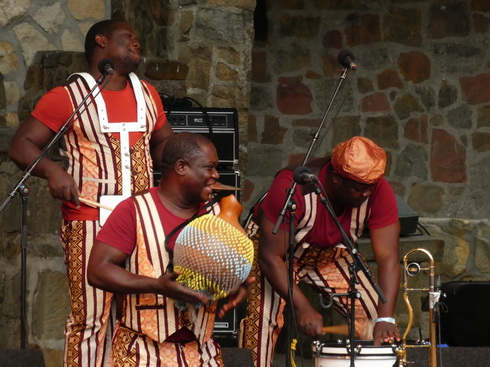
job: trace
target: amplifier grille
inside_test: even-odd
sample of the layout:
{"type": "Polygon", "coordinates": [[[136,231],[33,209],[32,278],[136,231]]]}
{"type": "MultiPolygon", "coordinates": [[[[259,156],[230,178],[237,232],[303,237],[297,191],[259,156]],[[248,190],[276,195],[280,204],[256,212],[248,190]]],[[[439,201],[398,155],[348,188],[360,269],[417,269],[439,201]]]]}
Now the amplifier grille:
{"type": "Polygon", "coordinates": [[[198,133],[206,136],[215,144],[220,161],[220,166],[232,166],[238,164],[238,123],[237,110],[232,108],[204,108],[190,107],[188,108],[172,108],[165,111],[169,123],[175,133],[186,132],[198,133]]]}

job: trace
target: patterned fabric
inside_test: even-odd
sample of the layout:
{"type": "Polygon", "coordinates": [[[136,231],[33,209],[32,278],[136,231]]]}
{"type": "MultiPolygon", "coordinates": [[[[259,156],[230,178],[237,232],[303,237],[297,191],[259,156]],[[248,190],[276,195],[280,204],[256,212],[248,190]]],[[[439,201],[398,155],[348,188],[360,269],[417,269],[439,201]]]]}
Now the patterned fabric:
{"type": "MultiPolygon", "coordinates": [[[[188,327],[195,335],[198,343],[204,344],[212,337],[216,307],[216,301],[209,307],[203,306],[184,317],[175,306],[174,301],[159,294],[134,294],[125,296],[125,303],[121,322],[121,326],[135,331],[158,343],[164,343],[167,339],[184,326],[188,327]],[[188,320],[192,321],[190,326],[188,320]]],[[[136,247],[126,263],[126,269],[132,273],[157,278],[165,273],[170,259],[164,245],[165,235],[161,220],[156,206],[150,192],[134,197],[136,212],[136,247]]],[[[216,212],[218,207],[213,208],[216,212]]]]}
{"type": "Polygon", "coordinates": [[[196,342],[182,343],[167,343],[169,342],[158,343],[144,335],[135,332],[129,329],[120,326],[115,333],[113,343],[113,358],[108,366],[123,367],[155,366],[166,367],[219,367],[223,366],[221,350],[220,346],[211,339],[201,346],[196,342]]]}
{"type": "MultiPolygon", "coordinates": [[[[73,124],[73,131],[64,135],[61,153],[65,170],[73,176],[82,196],[89,200],[97,202],[100,195],[116,195],[122,193],[121,164],[120,142],[111,134],[104,134],[101,130],[96,108],[93,103],[85,102],[86,109],[82,108],[73,124]]],[[[138,193],[153,186],[152,163],[150,152],[149,143],[157,118],[157,114],[149,92],[146,88],[143,88],[147,110],[147,129],[142,138],[132,147],[131,156],[131,166],[132,172],[131,193],[138,193]]],[[[81,103],[87,92],[83,79],[79,78],[66,87],[75,106],[81,103]]]]}
{"type": "MultiPolygon", "coordinates": [[[[274,352],[274,346],[278,338],[284,322],[283,313],[285,303],[280,301],[280,297],[270,297],[271,294],[276,295],[273,291],[270,285],[261,274],[258,264],[257,256],[255,256],[251,275],[256,277],[256,281],[253,285],[248,299],[247,314],[245,318],[241,320],[239,331],[239,347],[250,349],[252,352],[254,364],[258,366],[271,366],[274,352]],[[275,320],[271,315],[276,315],[275,320]]],[[[255,247],[255,254],[258,253],[259,234],[257,225],[252,220],[248,229],[255,247]]]]}
{"type": "MultiPolygon", "coordinates": [[[[64,250],[70,289],[71,311],[65,329],[65,367],[77,366],[90,367],[102,366],[107,357],[109,347],[104,343],[110,313],[112,294],[104,292],[88,285],[86,278],[86,266],[95,237],[100,228],[97,221],[64,221],[61,230],[61,240],[64,250]]],[[[60,152],[65,170],[73,176],[82,196],[97,203],[101,194],[120,194],[122,187],[121,177],[120,142],[110,134],[103,134],[100,129],[96,108],[93,103],[86,103],[77,115],[73,125],[73,131],[64,135],[61,143],[60,152]]],[[[157,110],[149,92],[143,83],[143,89],[146,105],[147,132],[134,145],[131,152],[132,186],[132,194],[153,187],[152,164],[149,147],[149,141],[157,119],[157,110]]],[[[78,105],[86,95],[88,91],[82,79],[80,78],[66,86],[74,107],[78,105]]]]}
{"type": "Polygon", "coordinates": [[[92,287],[86,281],[86,265],[96,234],[100,228],[97,221],[64,221],[61,230],[61,240],[65,254],[65,260],[68,276],[71,308],[71,312],[65,327],[65,367],[76,366],[90,366],[101,365],[105,354],[104,341],[111,304],[112,294],[92,287]]]}
{"type": "MultiPolygon", "coordinates": [[[[296,283],[303,282],[309,284],[328,301],[331,293],[347,293],[349,286],[349,265],[352,260],[350,253],[343,245],[329,248],[322,248],[309,244],[301,242],[315,222],[316,202],[311,194],[306,194],[307,214],[298,226],[295,239],[296,243],[294,254],[293,278],[296,283]]],[[[276,342],[284,324],[283,311],[286,303],[272,288],[268,281],[261,274],[256,256],[251,274],[257,278],[248,300],[247,315],[240,323],[239,338],[239,347],[252,349],[255,367],[266,367],[271,366],[276,342]]],[[[364,339],[371,339],[373,327],[373,321],[377,316],[377,295],[362,271],[358,275],[360,284],[358,289],[363,297],[355,302],[356,332],[364,339]]],[[[356,240],[362,231],[367,215],[366,211],[367,201],[359,209],[353,211],[351,225],[351,236],[356,240]]],[[[257,253],[259,238],[259,226],[251,219],[247,226],[247,231],[255,244],[257,253]]],[[[346,318],[350,311],[346,298],[334,298],[334,307],[346,318]]]]}

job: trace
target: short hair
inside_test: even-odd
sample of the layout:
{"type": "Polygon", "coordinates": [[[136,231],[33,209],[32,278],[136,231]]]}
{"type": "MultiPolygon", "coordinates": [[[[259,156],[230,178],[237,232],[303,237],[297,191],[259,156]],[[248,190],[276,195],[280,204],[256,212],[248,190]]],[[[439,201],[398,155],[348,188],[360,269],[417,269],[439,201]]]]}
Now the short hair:
{"type": "Polygon", "coordinates": [[[123,20],[117,19],[108,19],[96,23],[90,28],[86,35],[85,40],[85,57],[88,63],[91,61],[94,51],[96,47],[96,43],[95,39],[98,34],[108,37],[116,27],[117,23],[127,23],[123,20]]]}
{"type": "Polygon", "coordinates": [[[187,132],[183,132],[181,133],[177,133],[170,136],[165,144],[162,154],[161,163],[161,177],[164,178],[173,170],[176,162],[180,159],[182,159],[188,162],[202,155],[202,146],[206,144],[213,144],[206,136],[200,134],[187,132]]]}

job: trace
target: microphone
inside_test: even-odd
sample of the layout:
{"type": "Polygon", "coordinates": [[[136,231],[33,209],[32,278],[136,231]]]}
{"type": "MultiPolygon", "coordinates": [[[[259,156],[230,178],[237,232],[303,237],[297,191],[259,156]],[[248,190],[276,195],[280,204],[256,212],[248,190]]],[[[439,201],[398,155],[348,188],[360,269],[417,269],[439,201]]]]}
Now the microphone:
{"type": "Polygon", "coordinates": [[[99,72],[103,75],[112,75],[114,72],[114,66],[113,62],[108,59],[104,58],[105,59],[101,59],[98,64],[98,68],[99,72]]]}
{"type": "Polygon", "coordinates": [[[304,166],[299,166],[301,167],[296,168],[293,173],[293,178],[296,183],[300,185],[303,185],[312,182],[317,182],[318,178],[312,173],[310,169],[304,166]]]}
{"type": "Polygon", "coordinates": [[[354,62],[355,58],[351,51],[349,50],[344,49],[339,52],[338,56],[338,60],[341,65],[347,68],[349,68],[353,70],[357,70],[357,66],[354,62]]]}

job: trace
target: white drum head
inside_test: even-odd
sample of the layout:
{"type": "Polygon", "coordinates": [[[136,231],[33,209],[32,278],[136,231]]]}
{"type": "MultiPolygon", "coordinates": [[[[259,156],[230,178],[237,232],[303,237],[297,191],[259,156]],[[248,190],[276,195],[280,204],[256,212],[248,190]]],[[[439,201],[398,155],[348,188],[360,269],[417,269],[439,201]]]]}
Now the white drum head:
{"type": "MultiPolygon", "coordinates": [[[[393,367],[397,359],[395,353],[395,345],[391,345],[373,346],[372,341],[355,341],[355,367],[393,367]]],[[[346,346],[345,342],[339,341],[337,342],[330,342],[324,343],[314,342],[312,347],[313,351],[314,367],[350,367],[350,346],[346,346]]]]}

